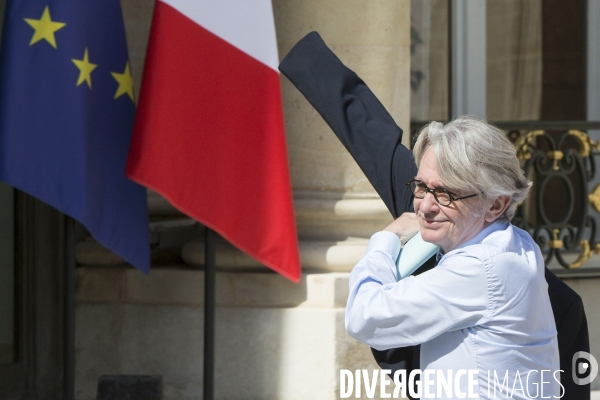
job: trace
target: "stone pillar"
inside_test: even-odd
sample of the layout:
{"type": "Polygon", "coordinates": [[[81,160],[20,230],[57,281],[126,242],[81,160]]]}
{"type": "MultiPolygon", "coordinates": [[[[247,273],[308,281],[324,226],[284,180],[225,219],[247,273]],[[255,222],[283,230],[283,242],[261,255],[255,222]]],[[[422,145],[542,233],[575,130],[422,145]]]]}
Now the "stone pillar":
{"type": "MultiPolygon", "coordinates": [[[[374,232],[383,228],[391,219],[390,214],[356,163],[318,114],[286,78],[282,76],[282,85],[289,152],[303,267],[307,270],[349,271],[364,251],[366,239],[374,232]]],[[[410,68],[410,19],[409,0],[387,0],[368,3],[360,0],[320,0],[296,1],[274,0],[274,9],[280,57],[284,57],[294,44],[310,31],[318,31],[326,43],[347,66],[357,72],[387,108],[401,127],[409,128],[410,68]]]]}

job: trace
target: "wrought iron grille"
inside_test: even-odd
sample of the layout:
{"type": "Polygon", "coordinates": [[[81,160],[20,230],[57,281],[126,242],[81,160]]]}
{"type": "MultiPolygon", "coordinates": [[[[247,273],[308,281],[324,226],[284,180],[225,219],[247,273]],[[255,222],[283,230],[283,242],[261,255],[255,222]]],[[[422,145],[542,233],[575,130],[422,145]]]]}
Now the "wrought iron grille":
{"type": "MultiPolygon", "coordinates": [[[[600,239],[596,219],[590,213],[600,213],[600,184],[594,184],[596,176],[596,156],[600,155],[600,141],[593,140],[588,134],[588,130],[600,130],[600,122],[555,122],[520,121],[495,123],[495,125],[504,131],[513,144],[526,175],[533,183],[529,197],[518,208],[512,223],[528,231],[544,252],[546,265],[557,264],[568,270],[577,269],[587,263],[594,254],[600,254],[600,239]]],[[[426,122],[412,122],[411,131],[413,140],[426,122]]]]}

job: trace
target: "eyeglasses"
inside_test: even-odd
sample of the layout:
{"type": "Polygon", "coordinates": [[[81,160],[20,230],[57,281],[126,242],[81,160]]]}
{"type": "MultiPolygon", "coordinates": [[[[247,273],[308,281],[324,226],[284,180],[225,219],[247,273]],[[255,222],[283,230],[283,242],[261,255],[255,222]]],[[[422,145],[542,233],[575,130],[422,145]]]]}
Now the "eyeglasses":
{"type": "Polygon", "coordinates": [[[412,180],[406,184],[410,189],[416,198],[423,199],[428,192],[432,194],[438,203],[443,206],[449,206],[452,202],[469,198],[479,195],[480,193],[470,195],[461,197],[454,197],[451,192],[446,189],[442,187],[431,189],[425,185],[426,184],[419,180],[412,180]]]}

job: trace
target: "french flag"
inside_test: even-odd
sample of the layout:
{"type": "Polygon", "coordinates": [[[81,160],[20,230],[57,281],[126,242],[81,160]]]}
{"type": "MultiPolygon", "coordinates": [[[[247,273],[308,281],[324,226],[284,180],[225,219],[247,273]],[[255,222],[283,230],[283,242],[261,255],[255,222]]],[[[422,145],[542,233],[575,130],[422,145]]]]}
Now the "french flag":
{"type": "Polygon", "coordinates": [[[178,209],[214,230],[244,252],[295,282],[300,280],[300,264],[285,136],[273,11],[270,0],[160,0],[156,2],[134,130],[127,166],[127,175],[133,180],[160,193],[178,209]]]}

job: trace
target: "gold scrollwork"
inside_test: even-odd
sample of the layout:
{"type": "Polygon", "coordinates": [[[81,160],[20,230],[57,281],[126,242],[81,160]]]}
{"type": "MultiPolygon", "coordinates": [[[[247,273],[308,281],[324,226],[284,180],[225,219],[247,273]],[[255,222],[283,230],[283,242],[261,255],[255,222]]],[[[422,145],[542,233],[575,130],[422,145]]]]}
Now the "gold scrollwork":
{"type": "Polygon", "coordinates": [[[579,130],[569,130],[567,133],[577,139],[580,145],[579,154],[582,158],[589,157],[592,149],[596,150],[600,150],[600,143],[595,142],[585,133],[579,130]]]}
{"type": "MultiPolygon", "coordinates": [[[[519,136],[515,142],[515,147],[518,158],[522,161],[531,159],[533,151],[536,147],[534,142],[537,137],[545,135],[547,131],[541,130],[533,130],[519,136]]],[[[600,151],[600,140],[596,141],[592,140],[585,132],[578,130],[568,130],[568,135],[574,138],[577,142],[579,146],[578,155],[583,158],[590,157],[593,151],[600,151]]],[[[576,260],[568,265],[569,270],[579,268],[585,264],[593,254],[600,254],[600,243],[596,243],[592,249],[589,240],[580,240],[580,246],[581,250],[576,260]]],[[[553,160],[553,169],[556,171],[560,170],[559,162],[564,158],[564,152],[560,150],[549,151],[545,154],[549,160],[553,160]]],[[[588,199],[595,211],[600,212],[600,183],[588,195],[588,199]]],[[[552,239],[548,243],[548,248],[557,250],[562,249],[564,245],[563,241],[559,238],[560,229],[552,229],[552,239]]]]}
{"type": "Polygon", "coordinates": [[[558,234],[559,236],[560,229],[554,229],[552,230],[553,238],[548,244],[549,247],[553,249],[559,249],[563,247],[563,241],[559,239],[558,234]]]}
{"type": "MultiPolygon", "coordinates": [[[[589,157],[591,153],[591,150],[600,150],[600,142],[595,142],[585,133],[579,130],[569,130],[567,133],[577,139],[580,145],[579,154],[582,158],[589,157]]],[[[569,265],[569,269],[579,268],[588,261],[593,253],[600,254],[600,244],[596,244],[595,248],[592,251],[588,240],[582,240],[580,243],[581,251],[577,260],[569,265]]],[[[600,212],[600,185],[597,185],[595,189],[590,193],[588,195],[588,199],[594,209],[598,212],[600,212]]]]}
{"type": "Polygon", "coordinates": [[[588,194],[588,201],[589,201],[596,212],[600,212],[600,185],[597,185],[594,189],[593,191],[588,194]]]}
{"type": "MultiPolygon", "coordinates": [[[[519,160],[527,160],[531,158],[531,142],[537,137],[545,134],[545,130],[534,130],[522,135],[516,140],[515,145],[519,160]]],[[[580,146],[578,153],[582,158],[589,157],[592,150],[600,150],[600,141],[596,142],[589,137],[585,132],[578,130],[569,130],[568,134],[576,139],[580,146]]],[[[559,151],[555,152],[548,152],[548,157],[555,161],[554,169],[557,170],[557,161],[563,157],[558,158],[554,157],[558,154],[550,154],[553,153],[560,153],[562,156],[562,152],[559,151]]]]}
{"type": "Polygon", "coordinates": [[[547,152],[547,157],[552,160],[554,160],[553,169],[553,170],[557,171],[560,170],[559,164],[558,163],[564,156],[563,152],[561,151],[551,151],[547,152]]]}
{"type": "Polygon", "coordinates": [[[517,139],[515,143],[515,147],[517,151],[517,155],[520,160],[527,160],[531,158],[532,154],[530,148],[531,143],[536,137],[541,136],[545,134],[545,130],[536,130],[525,133],[527,134],[521,136],[517,139]]]}
{"type": "Polygon", "coordinates": [[[593,253],[587,240],[582,240],[580,243],[581,248],[581,252],[577,260],[569,265],[569,269],[574,269],[579,268],[588,261],[592,254],[593,253]]]}

